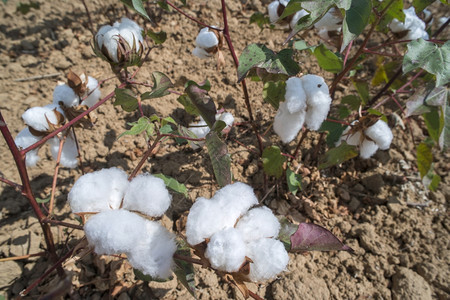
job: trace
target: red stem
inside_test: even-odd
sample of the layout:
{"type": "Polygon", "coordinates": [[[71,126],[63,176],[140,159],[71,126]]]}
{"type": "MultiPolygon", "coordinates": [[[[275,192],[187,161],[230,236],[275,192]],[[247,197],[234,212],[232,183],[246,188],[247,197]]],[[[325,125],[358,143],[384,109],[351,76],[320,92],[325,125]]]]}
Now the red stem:
{"type": "Polygon", "coordinates": [[[79,230],[83,230],[83,226],[69,223],[57,220],[49,219],[47,218],[43,220],[43,223],[47,223],[55,225],[62,226],[79,230]]]}
{"type": "Polygon", "coordinates": [[[22,187],[21,185],[7,179],[2,177],[0,177],[0,181],[5,183],[13,187],[16,191],[20,192],[22,191],[22,187]]]}
{"type": "Polygon", "coordinates": [[[347,49],[344,59],[343,64],[344,68],[346,64],[351,50],[353,43],[353,39],[349,44],[347,48],[347,49]]]}

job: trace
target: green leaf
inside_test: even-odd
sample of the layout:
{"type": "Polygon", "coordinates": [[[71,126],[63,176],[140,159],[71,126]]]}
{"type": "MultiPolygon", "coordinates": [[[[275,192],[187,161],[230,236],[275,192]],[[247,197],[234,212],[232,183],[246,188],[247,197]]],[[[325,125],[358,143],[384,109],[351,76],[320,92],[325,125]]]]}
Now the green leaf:
{"type": "Polygon", "coordinates": [[[450,147],[450,106],[447,104],[443,106],[444,126],[441,135],[440,141],[440,146],[442,149],[446,149],[450,147]]]}
{"type": "Polygon", "coordinates": [[[207,78],[206,80],[200,83],[194,82],[196,81],[188,80],[185,84],[185,89],[192,85],[196,85],[202,89],[206,91],[210,91],[211,89],[211,84],[209,80],[207,78]]]}
{"type": "Polygon", "coordinates": [[[262,96],[263,94],[263,100],[267,103],[271,104],[275,109],[278,109],[280,101],[284,101],[284,97],[285,93],[286,83],[285,81],[281,81],[273,82],[269,81],[264,84],[263,91],[262,96]]]}
{"type": "Polygon", "coordinates": [[[122,109],[128,112],[132,112],[138,108],[138,101],[135,97],[130,94],[132,92],[128,89],[124,89],[116,88],[115,91],[115,95],[116,99],[114,103],[114,106],[121,105],[122,109]]]}
{"type": "Polygon", "coordinates": [[[303,50],[307,50],[313,48],[315,48],[315,46],[308,46],[308,44],[303,40],[298,40],[293,43],[293,48],[300,51],[303,50]]]}
{"type": "Polygon", "coordinates": [[[216,132],[210,131],[206,136],[206,143],[208,151],[212,164],[214,172],[218,185],[222,187],[231,183],[232,176],[231,175],[231,160],[226,144],[221,140],[216,132]]]}
{"type": "MultiPolygon", "coordinates": [[[[202,89],[199,85],[195,84],[190,84],[185,90],[191,102],[195,107],[198,112],[203,118],[209,127],[212,128],[216,120],[215,118],[216,112],[216,107],[213,100],[208,94],[206,90],[202,89]]],[[[183,99],[186,100],[186,98],[183,99]]]]}
{"type": "Polygon", "coordinates": [[[438,175],[434,173],[432,173],[429,179],[428,188],[432,191],[436,191],[438,187],[440,182],[441,182],[441,177],[438,175]]]}
{"type": "Polygon", "coordinates": [[[117,139],[118,139],[125,135],[136,135],[140,134],[145,131],[145,132],[154,134],[153,133],[153,129],[150,133],[149,128],[155,125],[151,123],[149,119],[145,117],[141,117],[138,121],[133,123],[129,123],[129,125],[132,125],[131,129],[128,130],[120,134],[117,139]]]}
{"type": "Polygon", "coordinates": [[[342,104],[347,104],[353,110],[358,110],[360,105],[361,105],[361,98],[358,97],[354,95],[347,95],[342,98],[341,101],[342,104]]]}
{"type": "Polygon", "coordinates": [[[183,184],[180,183],[175,179],[169,176],[159,173],[160,174],[154,174],[152,175],[163,180],[166,186],[170,189],[176,192],[184,195],[184,197],[188,198],[188,192],[187,187],[183,184]]]}
{"type": "Polygon", "coordinates": [[[422,11],[428,6],[434,2],[436,1],[434,0],[413,0],[413,5],[415,9],[416,14],[420,13],[422,11]]]}
{"type": "Polygon", "coordinates": [[[280,230],[277,239],[281,241],[284,245],[287,251],[291,250],[291,236],[297,231],[298,227],[298,225],[296,225],[290,222],[286,217],[282,216],[277,216],[278,219],[280,223],[280,230]]]}
{"type": "Polygon", "coordinates": [[[260,12],[255,12],[250,18],[250,24],[254,23],[262,30],[264,29],[264,25],[266,24],[270,24],[270,20],[268,16],[260,12]]]}
{"type": "Polygon", "coordinates": [[[51,197],[51,195],[50,195],[46,198],[42,199],[38,197],[36,197],[36,202],[40,204],[44,203],[48,203],[50,201],[51,197]]]}
{"type": "Polygon", "coordinates": [[[326,71],[328,71],[334,73],[338,73],[342,70],[343,66],[343,62],[341,57],[338,56],[334,53],[326,48],[324,44],[320,44],[319,46],[315,48],[313,52],[318,61],[319,66],[326,71]]]}
{"type": "Polygon", "coordinates": [[[369,86],[367,82],[368,81],[352,80],[353,84],[354,85],[363,104],[366,105],[369,100],[370,95],[369,94],[369,86]]]}
{"type": "Polygon", "coordinates": [[[286,173],[287,185],[290,192],[295,195],[299,190],[302,190],[302,176],[299,174],[294,173],[289,167],[286,169],[286,173]]]}
{"type": "Polygon", "coordinates": [[[199,116],[200,114],[200,113],[196,107],[192,102],[188,95],[184,94],[180,96],[177,99],[178,102],[183,105],[184,108],[187,113],[195,116],[199,116]]]}
{"type": "MultiPolygon", "coordinates": [[[[376,29],[381,32],[388,32],[389,30],[388,24],[395,18],[399,20],[400,22],[404,22],[405,18],[405,15],[403,11],[403,0],[399,0],[381,1],[376,0],[372,3],[375,10],[379,12],[383,11],[389,4],[389,6],[385,13],[382,17],[377,26],[376,29]]],[[[375,21],[377,17],[374,13],[372,16],[373,21],[375,21]]]]}
{"type": "Polygon", "coordinates": [[[381,112],[375,109],[371,108],[367,109],[368,113],[373,115],[380,116],[380,119],[387,123],[388,123],[387,117],[381,112]]]}
{"type": "Polygon", "coordinates": [[[296,1],[290,1],[287,5],[283,11],[283,12],[279,18],[280,20],[285,18],[286,17],[294,14],[302,9],[302,1],[298,1],[298,0],[296,1]]]}
{"type": "Polygon", "coordinates": [[[167,33],[163,31],[157,32],[155,32],[149,29],[147,32],[147,34],[158,46],[158,44],[162,44],[166,41],[167,37],[167,33]]]}
{"type": "Polygon", "coordinates": [[[345,11],[345,16],[343,24],[343,40],[341,48],[342,52],[352,40],[361,34],[368,23],[372,10],[372,5],[371,0],[358,0],[356,1],[352,1],[349,9],[345,11]]]}
{"type": "Polygon", "coordinates": [[[151,281],[158,282],[166,282],[171,280],[174,278],[171,276],[166,279],[156,278],[158,277],[153,277],[149,275],[146,275],[141,271],[139,269],[133,268],[133,272],[136,278],[145,282],[153,282],[151,281]]]}
{"type": "Polygon", "coordinates": [[[168,11],[166,12],[170,12],[171,11],[169,6],[166,1],[157,1],[157,3],[162,9],[168,11]]]}
{"type": "Polygon", "coordinates": [[[342,124],[325,120],[319,129],[319,132],[328,132],[328,134],[326,140],[328,147],[333,147],[340,138],[345,128],[342,124]]]}
{"type": "Polygon", "coordinates": [[[422,178],[427,175],[432,166],[433,156],[431,151],[432,147],[432,143],[423,142],[417,146],[417,160],[418,168],[421,178],[422,178]]]}
{"type": "Polygon", "coordinates": [[[319,165],[319,169],[324,169],[341,163],[357,156],[358,154],[357,149],[356,151],[356,146],[348,145],[344,140],[338,147],[328,150],[322,157],[319,165]]]}
{"type": "MultiPolygon", "coordinates": [[[[19,2],[17,5],[17,9],[15,9],[24,15],[28,13],[32,8],[35,9],[40,9],[40,3],[32,1],[29,3],[23,3],[19,2]]],[[[6,3],[5,1],[4,3],[6,3]]]]}
{"type": "Polygon", "coordinates": [[[277,178],[281,177],[283,173],[283,165],[287,158],[283,156],[279,147],[275,146],[271,146],[264,149],[262,156],[263,168],[266,174],[270,176],[274,176],[277,178]]]}
{"type": "Polygon", "coordinates": [[[146,11],[143,5],[142,0],[121,0],[121,2],[125,4],[128,7],[134,10],[139,14],[149,20],[151,20],[146,11]]]}
{"type": "Polygon", "coordinates": [[[246,47],[239,58],[238,77],[238,82],[243,80],[252,68],[261,68],[269,73],[278,74],[284,74],[290,76],[296,75],[300,70],[298,64],[292,59],[293,51],[292,49],[284,49],[277,53],[271,50],[264,45],[260,44],[251,44],[246,47]]]}
{"type": "Polygon", "coordinates": [[[174,131],[170,125],[168,124],[164,124],[166,125],[161,126],[161,128],[159,128],[159,130],[161,134],[168,134],[174,132],[174,131]]]}
{"type": "Polygon", "coordinates": [[[428,112],[424,114],[423,115],[428,132],[431,138],[438,144],[439,140],[444,124],[443,114],[439,115],[439,109],[435,107],[431,107],[429,112],[428,112]]]}
{"type": "Polygon", "coordinates": [[[214,124],[212,128],[211,129],[211,130],[216,132],[216,133],[220,134],[222,131],[227,125],[224,121],[220,120],[217,120],[214,124]]]}
{"type": "Polygon", "coordinates": [[[407,73],[417,68],[421,68],[432,74],[436,75],[436,86],[444,85],[449,82],[450,78],[450,41],[448,41],[443,45],[439,47],[439,46],[431,42],[426,41],[422,39],[417,39],[419,40],[409,42],[407,46],[408,50],[403,59],[403,73],[407,73]]]}
{"type": "MultiPolygon", "coordinates": [[[[195,271],[192,263],[182,260],[175,258],[174,259],[175,264],[174,268],[174,272],[177,277],[178,281],[182,283],[182,284],[195,299],[197,299],[195,291],[196,290],[195,285],[195,271]]],[[[177,240],[177,245],[178,245],[177,249],[176,254],[184,256],[191,257],[191,252],[189,247],[184,240],[177,240]]]]}
{"type": "Polygon", "coordinates": [[[141,95],[141,100],[144,100],[157,98],[165,96],[171,93],[167,90],[170,88],[174,86],[169,77],[168,77],[163,73],[156,71],[152,73],[153,86],[151,92],[146,92],[141,95]]]}
{"type": "Polygon", "coordinates": [[[435,88],[433,84],[433,86],[425,88],[419,89],[414,95],[410,97],[408,102],[406,104],[406,117],[414,115],[421,115],[430,112],[432,108],[431,106],[436,107],[441,106],[443,109],[447,102],[448,93],[448,89],[445,87],[439,87],[435,88]]]}

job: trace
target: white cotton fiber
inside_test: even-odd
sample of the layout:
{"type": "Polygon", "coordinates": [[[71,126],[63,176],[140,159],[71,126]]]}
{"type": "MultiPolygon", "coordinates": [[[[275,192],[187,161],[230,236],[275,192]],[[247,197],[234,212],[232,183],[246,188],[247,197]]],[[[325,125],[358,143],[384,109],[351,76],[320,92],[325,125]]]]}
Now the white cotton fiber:
{"type": "Polygon", "coordinates": [[[212,56],[213,55],[209,53],[204,49],[199,47],[195,47],[192,52],[193,55],[202,59],[206,59],[212,56]]]}
{"type": "Polygon", "coordinates": [[[117,52],[118,48],[119,35],[120,33],[118,29],[113,27],[109,30],[103,34],[103,45],[106,49],[110,59],[114,62],[118,63],[118,56],[117,52]]]}
{"type": "Polygon", "coordinates": [[[65,119],[65,114],[63,109],[62,109],[60,105],[52,103],[50,104],[46,105],[43,107],[52,111],[54,111],[56,108],[57,113],[58,111],[65,119]]]}
{"type": "Polygon", "coordinates": [[[154,217],[158,217],[163,215],[170,205],[172,196],[169,193],[163,180],[147,173],[145,173],[134,178],[130,183],[125,193],[123,203],[123,208],[125,209],[138,211],[148,216],[154,217]]]}
{"type": "Polygon", "coordinates": [[[303,87],[302,80],[297,77],[290,77],[286,82],[286,88],[284,97],[285,99],[286,107],[289,113],[293,114],[305,109],[306,107],[306,94],[303,87]]]}
{"type": "Polygon", "coordinates": [[[280,4],[278,0],[271,2],[268,6],[268,11],[270,22],[273,23],[277,22],[279,18],[278,12],[278,8],[280,4]]]}
{"type": "Polygon", "coordinates": [[[301,77],[302,82],[306,95],[307,110],[305,120],[306,124],[310,130],[318,130],[323,122],[326,118],[330,109],[331,101],[332,100],[329,94],[329,90],[327,85],[323,77],[315,75],[309,74],[301,77]]]}
{"type": "Polygon", "coordinates": [[[339,15],[339,11],[338,11],[333,7],[318,21],[314,24],[314,27],[320,30],[327,31],[340,31],[342,26],[342,19],[339,15]]]}
{"type": "Polygon", "coordinates": [[[127,253],[133,250],[136,246],[144,237],[145,231],[146,220],[138,215],[125,210],[112,210],[108,211],[104,211],[90,217],[84,226],[84,230],[89,244],[94,247],[94,250],[97,254],[104,255],[127,253]]]}
{"type": "MultiPolygon", "coordinates": [[[[197,123],[190,123],[188,129],[193,133],[194,133],[197,138],[205,138],[208,133],[209,133],[210,129],[202,117],[200,117],[200,121],[197,123]]],[[[189,144],[194,150],[200,148],[206,143],[203,141],[189,141],[189,144]]]]}
{"type": "Polygon", "coordinates": [[[350,145],[357,146],[360,144],[361,140],[361,133],[362,132],[358,131],[353,134],[349,134],[349,132],[351,128],[349,125],[343,132],[340,140],[337,144],[338,147],[340,145],[340,141],[344,141],[348,144],[350,145]]]}
{"type": "Polygon", "coordinates": [[[296,12],[293,17],[290,23],[290,28],[293,29],[299,20],[303,17],[309,14],[308,12],[303,9],[301,10],[296,12]]]}
{"type": "Polygon", "coordinates": [[[97,43],[97,47],[101,49],[103,44],[104,38],[105,33],[112,29],[113,27],[109,25],[103,25],[98,31],[95,37],[95,39],[97,43]]]}
{"type": "Polygon", "coordinates": [[[227,221],[223,216],[220,205],[216,202],[202,197],[199,197],[190,209],[186,225],[186,236],[187,240],[190,245],[196,245],[202,242],[207,238],[209,238],[216,232],[225,228],[227,221]]]}
{"type": "Polygon", "coordinates": [[[22,115],[22,119],[24,120],[25,124],[29,126],[38,131],[44,132],[49,130],[49,126],[48,122],[55,125],[57,124],[57,119],[55,114],[50,108],[44,107],[34,107],[25,111],[22,115]]]}
{"type": "Polygon", "coordinates": [[[279,108],[275,117],[274,121],[273,128],[275,132],[280,138],[283,143],[288,143],[292,141],[297,135],[303,126],[304,121],[306,112],[303,110],[292,114],[288,111],[286,102],[280,102],[279,108]]]}
{"type": "Polygon", "coordinates": [[[360,145],[360,154],[361,158],[366,159],[367,159],[373,155],[378,149],[378,148],[377,144],[372,141],[365,139],[364,139],[362,143],[360,145]]]}
{"type": "Polygon", "coordinates": [[[409,8],[403,10],[405,17],[405,21],[401,22],[397,19],[393,19],[391,23],[389,24],[389,28],[394,32],[402,32],[408,30],[408,33],[401,39],[410,40],[414,40],[419,38],[428,39],[428,34],[425,30],[426,26],[425,22],[418,17],[415,12],[415,8],[412,6],[409,8]]]}
{"type": "Polygon", "coordinates": [[[316,75],[310,74],[306,74],[308,75],[305,75],[300,78],[302,82],[303,89],[305,90],[306,96],[306,101],[307,105],[318,105],[315,100],[317,96],[322,95],[327,95],[329,98],[329,90],[327,85],[323,77],[316,75]]]}
{"type": "Polygon", "coordinates": [[[234,117],[231,113],[225,112],[224,113],[218,114],[215,115],[216,120],[220,120],[224,122],[225,122],[226,126],[225,128],[228,128],[232,126],[234,122],[234,117]]]}
{"type": "MultiPolygon", "coordinates": [[[[41,137],[34,136],[31,132],[30,132],[28,127],[27,127],[18,133],[15,139],[15,143],[20,149],[24,149],[41,140],[41,137]]],[[[27,151],[26,158],[26,165],[29,167],[34,167],[40,159],[38,155],[38,150],[40,149],[35,149],[28,152],[27,151]]]]}
{"type": "Polygon", "coordinates": [[[218,42],[217,36],[212,32],[208,30],[210,29],[206,27],[200,30],[200,32],[196,38],[196,46],[204,49],[208,49],[218,45],[219,40],[218,42]]]}
{"type": "MultiPolygon", "coordinates": [[[[137,33],[141,34],[142,32],[142,28],[135,22],[128,18],[124,17],[120,19],[122,20],[121,21],[118,26],[119,26],[120,29],[125,28],[130,28],[130,30],[134,30],[137,33]]],[[[114,25],[116,25],[117,21],[114,25]]]]}
{"type": "Polygon", "coordinates": [[[229,210],[229,213],[233,215],[237,214],[235,220],[242,215],[251,207],[258,204],[258,200],[254,192],[252,187],[244,183],[240,182],[235,182],[235,183],[227,185],[216,192],[211,200],[218,201],[223,209],[229,210]]]}
{"type": "Polygon", "coordinates": [[[127,253],[129,262],[134,268],[138,269],[146,275],[159,278],[166,278],[171,274],[171,270],[173,263],[172,257],[176,250],[175,236],[171,233],[159,223],[147,220],[145,222],[145,226],[142,227],[143,231],[141,236],[134,244],[131,250],[127,253]]]}
{"type": "Polygon", "coordinates": [[[246,252],[246,247],[241,233],[236,228],[227,228],[213,234],[206,248],[205,256],[210,262],[213,268],[223,271],[230,272],[237,272],[245,260],[246,252]]]}
{"type": "Polygon", "coordinates": [[[112,209],[118,209],[120,206],[125,192],[128,186],[127,174],[123,171],[117,168],[109,168],[86,174],[80,177],[75,183],[67,197],[73,213],[88,212],[95,212],[106,211],[112,209]]]}
{"type": "Polygon", "coordinates": [[[264,238],[248,243],[248,252],[247,256],[254,262],[250,264],[250,270],[249,279],[254,282],[260,282],[272,279],[278,274],[286,269],[286,267],[289,261],[289,257],[282,242],[274,239],[264,238]]]}
{"type": "Polygon", "coordinates": [[[82,105],[86,105],[89,107],[91,107],[97,103],[101,96],[101,93],[100,88],[98,85],[98,81],[94,78],[90,76],[88,76],[87,89],[87,95],[90,95],[85,99],[83,100],[82,105]]]}
{"type": "Polygon", "coordinates": [[[377,144],[380,149],[385,150],[389,149],[391,143],[393,138],[393,135],[387,123],[381,120],[378,120],[377,122],[365,130],[365,135],[371,139],[377,144]]]}
{"type": "MultiPolygon", "coordinates": [[[[63,167],[73,168],[77,167],[78,163],[77,156],[78,156],[78,152],[74,138],[72,134],[69,134],[66,139],[62,149],[61,155],[60,162],[63,167]]],[[[57,136],[49,140],[51,153],[54,160],[57,160],[59,149],[60,140],[57,136]]]]}
{"type": "Polygon", "coordinates": [[[247,242],[262,238],[266,238],[277,237],[280,229],[280,224],[278,220],[269,208],[265,207],[258,207],[250,210],[240,219],[236,226],[236,229],[241,232],[245,242],[247,242]]]}
{"type": "Polygon", "coordinates": [[[67,84],[63,84],[55,87],[53,94],[53,103],[58,105],[61,101],[62,102],[64,106],[69,107],[77,106],[79,103],[79,98],[75,93],[72,88],[70,88],[67,84]]]}

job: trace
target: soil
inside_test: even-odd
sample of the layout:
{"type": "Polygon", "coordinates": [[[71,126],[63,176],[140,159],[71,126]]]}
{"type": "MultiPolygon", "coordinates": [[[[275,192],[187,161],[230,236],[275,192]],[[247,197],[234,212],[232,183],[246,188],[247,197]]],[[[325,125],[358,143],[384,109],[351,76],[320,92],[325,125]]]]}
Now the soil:
{"type": "MultiPolygon", "coordinates": [[[[355,255],[345,252],[312,252],[305,254],[291,254],[288,270],[270,283],[248,285],[252,291],[268,299],[450,299],[450,218],[447,210],[450,199],[449,153],[436,153],[435,169],[442,178],[438,191],[425,191],[418,174],[414,146],[425,138],[426,131],[420,119],[409,119],[413,138],[400,122],[393,127],[394,140],[389,151],[379,151],[371,160],[353,159],[339,166],[318,171],[317,156],[326,152],[326,144],[320,142],[319,134],[308,133],[298,161],[302,166],[303,190],[295,195],[287,195],[284,183],[270,179],[266,196],[256,140],[251,131],[240,85],[236,83],[236,74],[229,51],[224,51],[226,66],[217,72],[215,59],[201,60],[190,55],[200,27],[174,11],[168,13],[152,3],[151,16],[155,23],[146,23],[134,14],[127,14],[149,29],[167,31],[167,42],[150,50],[148,61],[137,75],[137,80],[151,83],[151,73],[156,70],[167,74],[175,84],[174,90],[181,91],[186,80],[202,81],[208,78],[213,86],[210,93],[217,105],[234,114],[238,125],[234,126],[227,139],[234,179],[250,184],[262,200],[279,215],[285,215],[298,222],[311,221],[328,228],[355,251],[355,255]]],[[[21,116],[26,109],[51,103],[53,89],[69,70],[103,79],[111,77],[112,73],[107,63],[96,57],[91,48],[92,37],[87,16],[81,1],[33,1],[41,5],[24,15],[16,11],[17,1],[0,2],[0,100],[1,111],[14,137],[24,126],[21,116]],[[18,80],[58,73],[46,78],[18,80]]],[[[29,297],[36,298],[58,287],[66,288],[71,299],[190,299],[190,295],[182,285],[175,280],[146,283],[135,279],[129,264],[121,258],[89,255],[72,258],[63,265],[69,278],[61,283],[54,273],[32,291],[29,297]]],[[[59,171],[55,214],[58,220],[77,223],[66,202],[68,192],[81,173],[115,166],[131,172],[141,157],[146,145],[143,137],[118,136],[130,127],[126,124],[139,118],[138,113],[127,113],[109,101],[97,110],[98,121],[92,130],[77,130],[83,164],[77,169],[63,168],[59,171]]],[[[218,189],[206,150],[195,150],[168,140],[144,166],[143,171],[168,175],[185,184],[189,190],[188,199],[176,194],[171,208],[163,219],[163,223],[170,228],[199,196],[209,197],[218,189]]],[[[0,184],[0,258],[44,252],[45,244],[39,224],[26,199],[10,186],[0,184]]],[[[254,24],[249,25],[249,18],[255,11],[266,12],[261,1],[228,1],[230,31],[238,55],[249,42],[260,42],[275,50],[279,50],[287,33],[281,30],[261,30],[254,24]]],[[[0,295],[14,299],[52,264],[45,256],[0,263],[0,295]]],[[[210,270],[195,267],[198,299],[242,299],[240,293],[210,270]]],[[[45,199],[50,193],[55,164],[46,145],[40,152],[42,158],[37,167],[28,169],[35,196],[45,199]]],[[[177,101],[177,95],[172,94],[163,98],[144,102],[144,114],[149,115],[170,116],[186,126],[192,119],[177,101]]],[[[104,24],[111,24],[126,14],[120,2],[94,0],[87,2],[95,29],[104,24]]],[[[265,133],[276,112],[261,97],[262,83],[249,82],[250,99],[259,128],[265,133]]],[[[207,23],[220,25],[220,0],[206,1],[189,1],[185,10],[207,23]]],[[[64,253],[83,237],[84,232],[55,226],[53,230],[60,253],[64,253]]],[[[1,176],[20,183],[20,178],[4,140],[0,138],[1,176]]],[[[305,51],[296,56],[303,73],[319,73],[316,61],[305,51]]],[[[286,153],[292,153],[297,143],[282,145],[270,128],[264,136],[264,146],[276,143],[286,153]]],[[[102,95],[108,95],[119,84],[115,78],[101,85],[102,95]]],[[[314,32],[310,31],[302,36],[311,44],[319,42],[314,32]]],[[[344,85],[340,85],[336,99],[354,91],[344,85]]],[[[358,76],[370,78],[370,70],[361,70],[358,76]]],[[[329,84],[332,80],[332,74],[322,74],[329,84]]]]}

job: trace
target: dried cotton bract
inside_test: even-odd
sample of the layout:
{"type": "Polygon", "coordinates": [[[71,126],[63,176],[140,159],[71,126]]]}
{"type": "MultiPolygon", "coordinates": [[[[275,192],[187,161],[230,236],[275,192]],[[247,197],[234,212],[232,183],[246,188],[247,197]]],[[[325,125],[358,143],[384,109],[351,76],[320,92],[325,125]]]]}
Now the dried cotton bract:
{"type": "Polygon", "coordinates": [[[395,33],[399,34],[401,39],[410,40],[415,40],[421,38],[428,39],[428,34],[425,30],[426,26],[425,22],[418,17],[415,12],[415,9],[412,5],[410,8],[402,10],[405,15],[405,19],[403,23],[397,19],[393,19],[391,23],[389,24],[389,28],[395,33]]]}
{"type": "Polygon", "coordinates": [[[252,206],[259,204],[251,186],[238,182],[226,186],[218,191],[211,199],[198,198],[192,207],[189,213],[186,226],[186,236],[189,244],[196,245],[206,241],[206,250],[204,255],[215,269],[227,272],[238,272],[249,257],[250,274],[247,276],[247,280],[258,282],[271,279],[285,269],[289,260],[288,255],[282,243],[275,239],[278,235],[280,228],[279,222],[270,209],[263,207],[248,209],[252,206]]]}
{"type": "Polygon", "coordinates": [[[305,75],[300,78],[296,77],[289,78],[286,82],[285,101],[280,103],[279,108],[274,121],[274,130],[284,143],[289,143],[295,138],[305,122],[308,128],[312,130],[318,130],[325,119],[330,109],[331,99],[329,95],[328,87],[322,77],[315,75],[305,75]]]}

